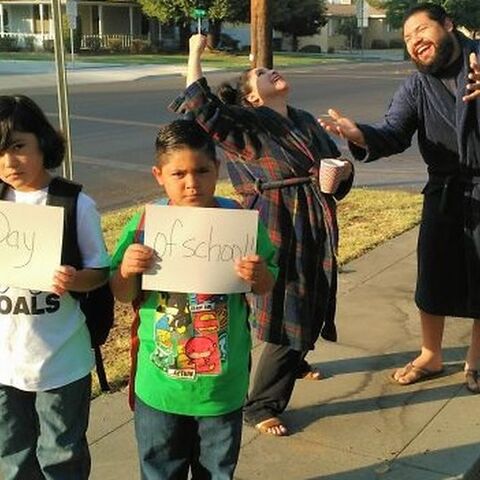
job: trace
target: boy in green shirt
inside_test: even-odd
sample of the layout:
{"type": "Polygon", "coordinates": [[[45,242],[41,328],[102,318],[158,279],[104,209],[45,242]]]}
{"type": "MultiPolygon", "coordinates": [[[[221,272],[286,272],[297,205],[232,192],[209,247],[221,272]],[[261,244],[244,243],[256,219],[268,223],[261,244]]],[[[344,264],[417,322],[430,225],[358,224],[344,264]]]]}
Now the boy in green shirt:
{"type": "MultiPolygon", "coordinates": [[[[140,292],[140,276],[156,262],[154,250],[136,241],[141,214],[136,214],[125,227],[113,257],[111,287],[117,299],[126,303],[140,298],[138,337],[139,347],[136,357],[135,386],[135,426],[142,480],[187,479],[190,470],[193,479],[213,478],[219,480],[232,478],[239,454],[242,425],[242,407],[247,393],[251,342],[248,321],[249,311],[244,294],[210,294],[162,292],[140,292]]],[[[151,170],[159,185],[164,186],[170,206],[233,208],[234,202],[214,196],[219,167],[213,142],[194,121],[178,120],[160,129],[156,141],[157,164],[151,170]]],[[[257,255],[250,255],[236,261],[235,269],[238,276],[251,284],[252,294],[263,295],[272,289],[277,271],[274,259],[276,252],[263,226],[258,224],[257,255]]]]}

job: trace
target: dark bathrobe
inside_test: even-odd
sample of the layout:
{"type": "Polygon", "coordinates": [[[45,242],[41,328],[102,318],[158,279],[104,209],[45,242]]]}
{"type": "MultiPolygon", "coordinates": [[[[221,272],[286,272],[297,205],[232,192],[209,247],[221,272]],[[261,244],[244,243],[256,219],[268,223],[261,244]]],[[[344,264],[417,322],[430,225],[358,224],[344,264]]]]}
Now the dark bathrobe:
{"type": "Polygon", "coordinates": [[[480,43],[457,33],[463,51],[457,72],[457,91],[455,97],[439,78],[417,72],[408,78],[396,93],[382,123],[375,125],[359,125],[366,139],[368,152],[350,144],[353,155],[359,160],[370,161],[401,152],[410,146],[413,134],[417,131],[419,148],[428,170],[429,180],[423,191],[424,201],[418,247],[418,274],[416,294],[416,302],[419,308],[430,314],[480,318],[480,126],[480,99],[465,104],[461,97],[467,93],[466,86],[468,80],[470,52],[480,53],[480,43]]]}
{"type": "MultiPolygon", "coordinates": [[[[334,341],[337,336],[334,322],[337,281],[336,253],[337,243],[337,228],[334,197],[321,193],[316,180],[321,158],[340,156],[335,144],[323,130],[313,116],[304,111],[289,107],[287,119],[267,107],[245,108],[225,105],[211,92],[204,78],[194,83],[169,107],[173,110],[188,115],[196,120],[213,138],[224,152],[230,178],[245,208],[258,210],[261,219],[267,227],[272,241],[279,249],[278,261],[280,272],[272,294],[253,297],[258,338],[266,342],[288,346],[293,350],[304,351],[313,348],[318,336],[334,341]]],[[[353,182],[351,178],[341,186],[336,198],[347,194],[353,182]]]]}

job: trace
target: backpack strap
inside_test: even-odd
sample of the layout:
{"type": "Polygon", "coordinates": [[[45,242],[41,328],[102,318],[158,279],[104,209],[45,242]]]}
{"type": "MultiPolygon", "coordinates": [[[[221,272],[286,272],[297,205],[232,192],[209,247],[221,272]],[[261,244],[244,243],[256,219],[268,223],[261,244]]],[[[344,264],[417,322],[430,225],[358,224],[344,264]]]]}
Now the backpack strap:
{"type": "MultiPolygon", "coordinates": [[[[77,213],[77,209],[78,197],[82,189],[82,185],[76,183],[60,177],[54,177],[49,184],[47,200],[47,205],[64,207],[64,224],[61,261],[62,265],[70,265],[79,270],[83,268],[83,264],[80,249],[78,244],[77,213]]],[[[97,376],[102,392],[110,390],[107,379],[100,347],[100,346],[92,342],[92,347],[94,351],[97,376]]],[[[85,294],[69,291],[70,295],[77,300],[81,301],[85,294]]]]}
{"type": "MultiPolygon", "coordinates": [[[[78,245],[77,226],[77,204],[78,196],[82,188],[81,185],[60,177],[54,177],[51,181],[48,188],[47,205],[64,207],[64,218],[63,237],[61,261],[62,265],[70,265],[78,269],[82,269],[82,260],[80,250],[78,245]]],[[[77,294],[73,294],[74,298],[78,298],[77,294]]]]}
{"type": "MultiPolygon", "coordinates": [[[[132,307],[134,312],[134,316],[131,328],[131,337],[130,354],[131,360],[129,380],[128,391],[128,402],[131,410],[134,411],[135,407],[135,379],[137,364],[139,345],[138,330],[140,322],[140,316],[139,312],[141,305],[144,300],[144,294],[141,290],[136,298],[132,302],[132,307]]],[[[139,243],[143,244],[144,240],[145,211],[143,211],[136,228],[133,240],[133,243],[139,243]]]]}

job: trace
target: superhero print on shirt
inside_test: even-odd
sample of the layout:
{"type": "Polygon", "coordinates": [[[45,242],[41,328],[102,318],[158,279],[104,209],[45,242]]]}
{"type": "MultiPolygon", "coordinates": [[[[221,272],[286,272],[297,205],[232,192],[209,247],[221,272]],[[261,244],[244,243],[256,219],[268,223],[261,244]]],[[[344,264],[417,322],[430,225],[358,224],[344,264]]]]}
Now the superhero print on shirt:
{"type": "Polygon", "coordinates": [[[154,326],[154,332],[155,350],[151,357],[152,362],[166,374],[175,378],[194,379],[198,375],[219,375],[222,370],[222,362],[228,358],[228,318],[227,295],[205,295],[193,294],[161,293],[159,297],[154,326]]]}

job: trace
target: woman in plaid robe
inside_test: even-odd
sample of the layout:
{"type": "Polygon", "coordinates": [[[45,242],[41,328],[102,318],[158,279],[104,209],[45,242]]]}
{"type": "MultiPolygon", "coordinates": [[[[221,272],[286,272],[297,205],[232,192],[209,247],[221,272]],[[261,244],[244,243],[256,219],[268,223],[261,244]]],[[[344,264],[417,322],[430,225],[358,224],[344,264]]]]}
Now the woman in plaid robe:
{"type": "Polygon", "coordinates": [[[345,178],[334,196],[321,193],[317,180],[321,158],[336,157],[340,154],[335,144],[323,130],[312,115],[287,105],[288,83],[274,70],[256,69],[245,72],[238,91],[225,87],[221,95],[223,102],[211,92],[202,73],[200,60],[205,46],[205,37],[195,34],[191,39],[186,91],[171,104],[171,109],[194,118],[214,139],[225,155],[229,176],[245,208],[258,210],[261,219],[268,228],[272,240],[279,250],[280,273],[273,293],[258,297],[253,307],[258,339],[266,342],[257,370],[252,389],[245,407],[245,421],[255,426],[262,432],[277,435],[287,435],[287,429],[277,417],[286,407],[292,393],[295,381],[310,372],[309,376],[318,379],[304,358],[320,336],[334,342],[337,337],[334,321],[336,300],[337,276],[336,253],[337,245],[336,200],[347,194],[352,184],[353,176],[350,162],[344,162],[345,178]],[[243,106],[227,105],[228,96],[235,102],[243,106]]]}

